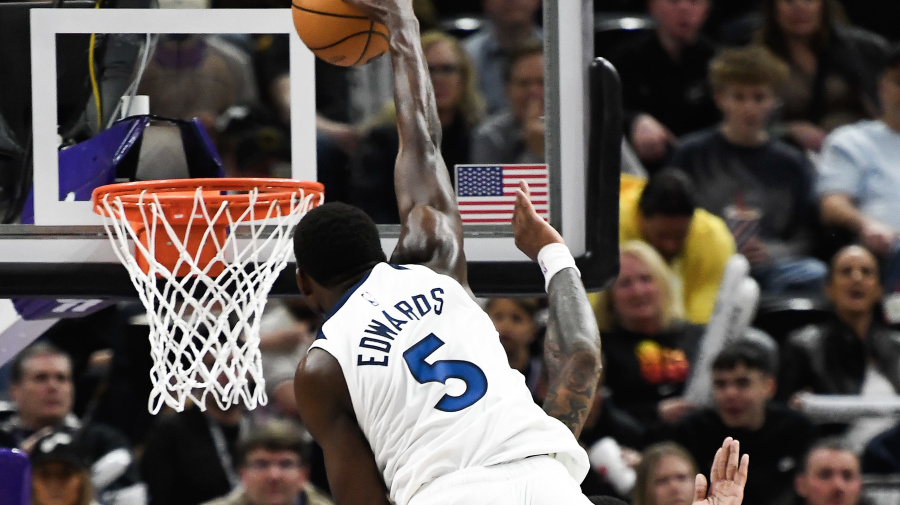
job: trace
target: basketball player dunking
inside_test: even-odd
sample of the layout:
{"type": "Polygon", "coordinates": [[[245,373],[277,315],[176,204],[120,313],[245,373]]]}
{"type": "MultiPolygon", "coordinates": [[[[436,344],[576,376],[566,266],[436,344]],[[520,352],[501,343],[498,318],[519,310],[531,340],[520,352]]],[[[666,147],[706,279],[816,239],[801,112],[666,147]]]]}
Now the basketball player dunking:
{"type": "Polygon", "coordinates": [[[590,467],[586,455],[576,441],[595,391],[600,366],[599,335],[573,259],[558,233],[535,214],[524,184],[517,194],[513,223],[516,245],[527,255],[540,263],[546,277],[551,309],[547,350],[550,387],[543,410],[534,404],[521,376],[510,368],[491,320],[472,299],[467,284],[461,222],[444,161],[440,156],[441,132],[411,0],[346,0],[389,28],[400,141],[395,177],[402,231],[390,263],[386,262],[375,225],[362,211],[343,204],[326,204],[308,213],[294,231],[298,283],[309,304],[326,316],[320,334],[296,372],[295,389],[302,420],[323,449],[330,486],[338,505],[375,504],[588,504],[578,485],[590,467]]]}

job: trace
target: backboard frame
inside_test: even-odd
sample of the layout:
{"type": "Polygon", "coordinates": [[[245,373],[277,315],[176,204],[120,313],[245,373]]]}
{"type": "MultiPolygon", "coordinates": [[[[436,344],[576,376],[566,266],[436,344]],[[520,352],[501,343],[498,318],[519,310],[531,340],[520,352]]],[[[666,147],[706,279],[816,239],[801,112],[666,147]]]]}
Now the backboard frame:
{"type": "MultiPolygon", "coordinates": [[[[291,72],[313,72],[313,56],[297,37],[287,9],[207,10],[141,10],[138,22],[132,10],[87,10],[59,12],[50,10],[32,11],[32,61],[36,71],[34,81],[36,225],[0,225],[0,296],[133,298],[136,294],[124,268],[118,262],[100,223],[87,202],[59,202],[55,126],[55,67],[40,62],[55,61],[55,38],[58,33],[285,33],[291,34],[291,72]],[[88,209],[94,221],[80,221],[70,215],[88,209]]],[[[618,266],[617,250],[612,258],[608,241],[617,242],[618,210],[618,149],[596,153],[597,135],[610,136],[610,122],[588,117],[584,112],[591,109],[589,69],[593,58],[593,0],[544,0],[545,35],[547,158],[551,177],[558,181],[551,190],[551,223],[560,230],[577,261],[588,290],[604,288],[618,266]],[[613,178],[597,176],[615,169],[615,191],[609,187],[613,178]],[[594,211],[598,219],[587,219],[588,208],[594,211]],[[569,27],[581,26],[580,32],[569,27]]],[[[534,295],[543,293],[543,280],[538,268],[515,248],[509,226],[465,226],[470,285],[478,295],[534,295]]],[[[315,149],[315,94],[311,79],[292,79],[293,177],[316,181],[316,167],[308,162],[315,149]]],[[[272,296],[297,296],[291,263],[273,288],[272,296]]],[[[380,226],[383,248],[389,256],[399,235],[399,226],[380,226]]],[[[603,103],[604,110],[620,108],[613,98],[603,103]]]]}
{"type": "MultiPolygon", "coordinates": [[[[280,10],[258,9],[239,10],[151,9],[142,10],[122,9],[59,10],[55,9],[32,10],[31,19],[32,80],[34,166],[35,224],[50,226],[102,226],[101,217],[93,212],[90,201],[59,201],[59,165],[57,155],[56,113],[57,107],[56,66],[41,63],[56,61],[56,35],[61,34],[120,33],[207,34],[259,33],[263,34],[294,33],[293,21],[280,10]]],[[[315,88],[310,79],[291,79],[292,177],[301,180],[316,180],[315,158],[310,161],[308,153],[315,153],[315,88]]],[[[312,75],[314,71],[314,55],[293,35],[290,50],[292,75],[312,75]]]]}

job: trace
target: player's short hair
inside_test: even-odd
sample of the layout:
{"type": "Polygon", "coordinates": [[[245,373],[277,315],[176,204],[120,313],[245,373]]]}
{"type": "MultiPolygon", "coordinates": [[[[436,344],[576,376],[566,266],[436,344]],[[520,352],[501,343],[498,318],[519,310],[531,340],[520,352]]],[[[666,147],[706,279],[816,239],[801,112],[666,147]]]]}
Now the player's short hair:
{"type": "Polygon", "coordinates": [[[714,93],[722,92],[727,85],[768,85],[774,89],[787,80],[790,74],[789,66],[763,46],[753,45],[748,47],[723,49],[709,64],[709,81],[714,93]]]}
{"type": "Polygon", "coordinates": [[[775,376],[778,366],[778,358],[775,353],[756,342],[746,339],[741,339],[726,346],[717,354],[712,364],[712,371],[722,371],[733,370],[742,364],[749,369],[757,370],[768,376],[775,376]]]}
{"type": "Polygon", "coordinates": [[[24,377],[24,369],[27,362],[34,357],[47,355],[64,357],[68,362],[71,369],[72,365],[71,357],[66,352],[55,346],[46,342],[38,342],[31,345],[19,353],[10,364],[10,382],[13,384],[19,384],[24,377]]]}
{"type": "Polygon", "coordinates": [[[246,436],[239,441],[236,450],[238,467],[246,466],[248,453],[261,449],[272,452],[290,451],[297,455],[302,465],[307,465],[309,460],[309,447],[302,437],[302,428],[291,422],[280,420],[273,420],[256,427],[246,436]]]}
{"type": "Polygon", "coordinates": [[[294,230],[294,252],[298,268],[324,287],[334,287],[360,275],[386,259],[381,244],[377,227],[373,220],[360,209],[340,202],[332,202],[320,206],[312,210],[303,217],[294,230]]]}
{"type": "Polygon", "coordinates": [[[508,85],[511,81],[513,71],[518,63],[522,60],[537,55],[543,55],[543,45],[541,41],[536,39],[531,39],[512,50],[507,61],[506,65],[503,70],[504,83],[508,85]]]}
{"type": "Polygon", "coordinates": [[[693,183],[687,174],[677,168],[667,168],[650,177],[639,199],[638,206],[641,214],[645,217],[651,217],[655,215],[692,217],[697,207],[696,191],[693,183]]]}

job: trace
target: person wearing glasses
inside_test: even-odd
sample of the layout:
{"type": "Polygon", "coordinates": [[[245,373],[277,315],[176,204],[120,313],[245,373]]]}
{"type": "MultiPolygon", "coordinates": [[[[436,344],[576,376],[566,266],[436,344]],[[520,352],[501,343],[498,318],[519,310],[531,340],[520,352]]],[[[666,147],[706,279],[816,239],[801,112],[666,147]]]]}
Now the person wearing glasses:
{"type": "MultiPolygon", "coordinates": [[[[470,157],[472,135],[484,116],[485,102],[478,89],[474,67],[459,41],[446,33],[435,31],[422,33],[421,42],[434,91],[435,103],[442,132],[441,153],[449,170],[458,164],[466,164],[474,161],[470,157]]],[[[359,147],[351,165],[353,173],[351,188],[352,203],[362,209],[379,224],[396,224],[400,222],[394,185],[394,166],[399,149],[399,140],[396,105],[391,103],[376,120],[363,131],[359,147]]]]}
{"type": "Polygon", "coordinates": [[[508,64],[505,69],[504,77],[508,106],[485,119],[474,134],[472,142],[472,163],[532,164],[544,162],[544,141],[545,137],[544,116],[544,69],[543,46],[539,41],[533,41],[518,47],[510,53],[508,64]]]}
{"type": "Polygon", "coordinates": [[[333,505],[332,501],[309,482],[309,468],[306,455],[307,447],[297,427],[285,421],[273,421],[256,428],[239,442],[237,464],[241,483],[228,495],[208,502],[203,505],[333,505]]]}

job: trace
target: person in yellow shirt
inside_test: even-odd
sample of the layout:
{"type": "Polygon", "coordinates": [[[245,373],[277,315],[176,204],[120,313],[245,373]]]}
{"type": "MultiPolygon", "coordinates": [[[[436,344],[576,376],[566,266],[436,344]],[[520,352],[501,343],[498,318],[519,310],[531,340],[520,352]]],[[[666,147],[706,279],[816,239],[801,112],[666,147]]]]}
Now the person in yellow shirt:
{"type": "Polygon", "coordinates": [[[676,293],[680,292],[686,318],[693,323],[708,324],[714,308],[717,294],[726,264],[736,250],[733,236],[722,219],[697,207],[691,181],[684,173],[674,169],[666,169],[655,174],[649,181],[640,177],[623,174],[621,179],[619,243],[641,239],[654,247],[665,259],[673,271],[676,293]]]}

